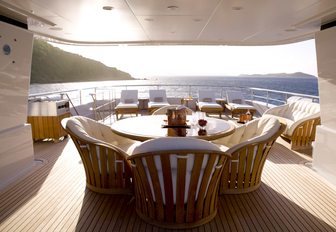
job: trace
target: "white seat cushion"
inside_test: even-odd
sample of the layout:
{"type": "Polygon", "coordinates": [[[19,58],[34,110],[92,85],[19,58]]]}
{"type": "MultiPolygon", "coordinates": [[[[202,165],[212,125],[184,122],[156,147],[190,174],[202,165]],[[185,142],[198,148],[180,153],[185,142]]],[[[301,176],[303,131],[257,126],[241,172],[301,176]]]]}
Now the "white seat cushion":
{"type": "Polygon", "coordinates": [[[134,109],[132,108],[137,109],[138,107],[138,102],[134,103],[121,103],[121,102],[114,108],[117,109],[134,109]]]}
{"type": "Polygon", "coordinates": [[[222,106],[215,102],[198,102],[197,104],[200,110],[202,110],[202,108],[218,109],[223,109],[222,106]]]}
{"type": "Polygon", "coordinates": [[[219,151],[220,149],[215,145],[208,141],[193,138],[183,137],[166,137],[162,138],[154,139],[146,141],[139,145],[140,146],[135,147],[132,154],[136,154],[156,151],[179,150],[188,150],[186,149],[195,150],[212,150],[219,151]]]}
{"type": "Polygon", "coordinates": [[[148,102],[148,107],[151,108],[160,108],[164,106],[168,106],[171,105],[167,102],[148,102]]]}
{"type": "Polygon", "coordinates": [[[244,110],[255,110],[255,107],[251,106],[252,105],[242,104],[232,103],[228,103],[227,106],[228,109],[232,111],[233,110],[241,109],[244,110]]]}

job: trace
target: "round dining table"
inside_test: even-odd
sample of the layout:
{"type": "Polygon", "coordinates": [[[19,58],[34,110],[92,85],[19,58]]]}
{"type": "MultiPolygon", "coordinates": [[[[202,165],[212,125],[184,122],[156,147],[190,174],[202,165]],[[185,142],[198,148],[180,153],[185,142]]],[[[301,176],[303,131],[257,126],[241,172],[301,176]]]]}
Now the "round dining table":
{"type": "Polygon", "coordinates": [[[214,140],[232,134],[235,130],[235,125],[231,122],[220,119],[208,117],[204,118],[207,122],[206,126],[202,127],[198,125],[198,121],[190,115],[187,116],[187,126],[181,126],[171,127],[167,125],[167,115],[150,115],[146,116],[133,117],[124,119],[114,122],[111,126],[112,131],[117,134],[121,136],[135,140],[141,141],[145,141],[149,139],[171,136],[179,137],[184,136],[197,138],[205,140],[214,140]]]}

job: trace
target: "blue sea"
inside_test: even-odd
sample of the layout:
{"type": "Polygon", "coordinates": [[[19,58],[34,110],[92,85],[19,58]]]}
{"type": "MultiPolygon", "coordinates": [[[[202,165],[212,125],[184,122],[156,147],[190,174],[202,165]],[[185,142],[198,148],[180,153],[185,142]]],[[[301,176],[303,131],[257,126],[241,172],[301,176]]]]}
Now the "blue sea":
{"type": "MultiPolygon", "coordinates": [[[[128,89],[139,89],[139,97],[148,97],[148,89],[154,89],[161,85],[166,85],[159,88],[166,88],[168,97],[174,97],[197,96],[198,89],[205,89],[212,90],[216,93],[217,97],[225,97],[225,90],[229,90],[243,88],[259,88],[303,94],[318,96],[318,83],[317,78],[297,77],[295,78],[291,76],[287,77],[246,76],[231,77],[233,76],[197,77],[193,76],[189,77],[174,77],[164,77],[147,80],[108,81],[86,82],[67,83],[47,84],[32,84],[30,87],[30,94],[37,94],[46,92],[63,91],[96,87],[101,89],[105,89],[112,86],[116,93],[117,98],[120,93],[121,89],[125,89],[126,84],[128,89]],[[137,86],[130,87],[135,84],[137,86]]],[[[280,94],[278,96],[274,96],[273,98],[280,99],[284,97],[280,94]]]]}
{"type": "Polygon", "coordinates": [[[117,81],[80,82],[73,83],[41,84],[32,84],[30,87],[30,94],[57,91],[64,91],[74,89],[78,89],[94,87],[116,86],[123,85],[174,85],[178,86],[183,85],[191,85],[216,87],[223,86],[228,88],[235,87],[242,87],[244,88],[249,87],[260,88],[305,94],[318,96],[318,85],[317,78],[309,78],[301,77],[297,78],[289,77],[260,77],[250,76],[246,77],[242,76],[236,77],[225,76],[221,77],[215,76],[217,77],[170,77],[158,78],[151,80],[139,80],[117,81]]]}

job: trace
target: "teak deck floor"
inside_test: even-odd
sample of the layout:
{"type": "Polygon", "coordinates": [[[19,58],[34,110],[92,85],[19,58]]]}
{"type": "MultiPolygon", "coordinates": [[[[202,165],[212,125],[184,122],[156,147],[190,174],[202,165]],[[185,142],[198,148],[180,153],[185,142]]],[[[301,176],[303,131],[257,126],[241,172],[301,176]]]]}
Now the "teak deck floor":
{"type": "MultiPolygon", "coordinates": [[[[68,139],[59,143],[43,142],[35,143],[35,158],[43,160],[43,164],[38,165],[28,174],[20,179],[0,193],[0,231],[166,231],[147,224],[137,217],[134,207],[134,203],[129,196],[120,196],[102,195],[91,192],[85,188],[85,174],[78,154],[71,140],[68,139]]],[[[213,221],[203,226],[187,231],[336,231],[336,192],[335,187],[328,184],[314,171],[303,163],[311,161],[309,157],[302,156],[277,143],[274,147],[266,163],[263,174],[261,187],[256,191],[251,193],[238,195],[226,195],[220,197],[218,214],[213,221]]]]}

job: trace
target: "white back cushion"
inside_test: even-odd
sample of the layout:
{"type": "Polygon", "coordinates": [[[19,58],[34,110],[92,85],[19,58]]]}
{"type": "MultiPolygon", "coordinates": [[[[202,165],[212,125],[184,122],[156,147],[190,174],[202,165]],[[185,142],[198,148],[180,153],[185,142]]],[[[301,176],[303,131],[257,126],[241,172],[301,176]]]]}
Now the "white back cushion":
{"type": "Polygon", "coordinates": [[[232,147],[238,144],[253,141],[251,140],[258,141],[259,141],[266,138],[271,136],[279,129],[280,125],[280,124],[279,120],[275,117],[268,115],[264,115],[263,117],[255,119],[251,121],[246,124],[236,128],[235,132],[231,135],[215,141],[215,143],[219,143],[224,145],[228,147],[232,147]]]}
{"type": "Polygon", "coordinates": [[[167,102],[166,91],[167,90],[149,90],[149,101],[151,102],[155,102],[154,99],[155,98],[162,98],[162,102],[167,102]]]}
{"type": "Polygon", "coordinates": [[[240,104],[245,104],[244,98],[241,92],[239,91],[226,91],[227,101],[229,103],[238,103],[236,102],[234,101],[237,100],[242,100],[239,103],[240,104]]]}
{"type": "Polygon", "coordinates": [[[199,90],[198,93],[198,101],[201,102],[215,102],[215,93],[214,91],[204,90],[199,90]]]}
{"type": "Polygon", "coordinates": [[[93,120],[92,119],[80,116],[74,116],[69,119],[67,123],[67,127],[76,135],[81,138],[87,141],[95,143],[112,143],[115,139],[115,137],[110,127],[108,126],[93,120]]]}
{"type": "Polygon", "coordinates": [[[137,103],[138,101],[138,90],[123,90],[122,89],[121,94],[120,102],[126,104],[124,103],[128,104],[137,103]]]}

